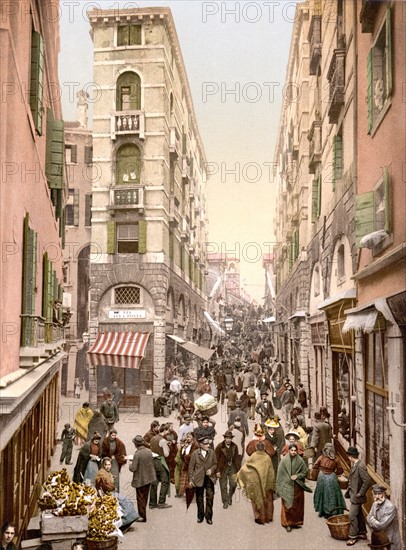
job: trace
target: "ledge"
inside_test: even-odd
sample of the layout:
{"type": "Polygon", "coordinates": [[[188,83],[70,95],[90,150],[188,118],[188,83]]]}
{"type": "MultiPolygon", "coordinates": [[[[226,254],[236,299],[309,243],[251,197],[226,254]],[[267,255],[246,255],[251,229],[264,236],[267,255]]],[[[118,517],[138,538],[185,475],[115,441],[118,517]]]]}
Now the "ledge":
{"type": "Polygon", "coordinates": [[[405,259],[406,255],[406,243],[402,243],[384,256],[376,260],[371,264],[362,269],[353,275],[352,278],[357,281],[362,280],[369,277],[401,260],[405,259]]]}

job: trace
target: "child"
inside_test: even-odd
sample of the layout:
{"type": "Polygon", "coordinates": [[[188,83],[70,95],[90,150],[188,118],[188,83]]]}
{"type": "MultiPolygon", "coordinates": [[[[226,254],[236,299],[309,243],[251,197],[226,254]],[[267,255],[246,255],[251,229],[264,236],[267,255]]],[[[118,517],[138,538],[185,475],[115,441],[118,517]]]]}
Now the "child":
{"type": "Polygon", "coordinates": [[[62,452],[60,458],[60,464],[63,464],[64,460],[68,466],[72,464],[71,460],[73,447],[73,441],[76,435],[76,432],[74,428],[72,428],[70,423],[66,423],[63,430],[61,435],[62,445],[62,452]]]}

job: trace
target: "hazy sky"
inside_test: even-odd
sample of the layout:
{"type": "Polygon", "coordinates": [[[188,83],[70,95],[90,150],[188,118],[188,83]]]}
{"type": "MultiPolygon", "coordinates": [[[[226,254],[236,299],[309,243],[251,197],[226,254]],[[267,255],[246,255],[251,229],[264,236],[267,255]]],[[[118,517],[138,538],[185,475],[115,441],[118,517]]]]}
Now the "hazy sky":
{"type": "Polygon", "coordinates": [[[272,251],[268,243],[274,240],[273,225],[275,188],[271,170],[283,96],[283,90],[296,2],[287,0],[256,2],[243,1],[203,2],[199,0],[151,1],[130,2],[126,1],[102,0],[94,2],[61,0],[61,52],[59,61],[64,120],[76,120],[76,92],[84,86],[91,95],[93,90],[92,45],[86,13],[91,8],[114,9],[150,6],[166,6],[171,8],[182,50],[192,94],[199,127],[212,175],[208,182],[209,252],[233,251],[241,261],[241,281],[246,280],[246,291],[260,301],[264,294],[265,279],[260,254],[272,251]]]}

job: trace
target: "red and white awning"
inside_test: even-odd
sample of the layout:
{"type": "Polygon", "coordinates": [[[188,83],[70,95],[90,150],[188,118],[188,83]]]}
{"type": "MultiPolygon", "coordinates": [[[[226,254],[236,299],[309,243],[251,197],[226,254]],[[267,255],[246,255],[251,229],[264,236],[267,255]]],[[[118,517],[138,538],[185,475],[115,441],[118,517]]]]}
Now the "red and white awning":
{"type": "Polygon", "coordinates": [[[114,367],[133,368],[138,369],[143,358],[150,333],[134,332],[107,332],[105,333],[99,333],[95,342],[92,347],[88,352],[89,361],[90,365],[95,366],[105,365],[114,367]]]}

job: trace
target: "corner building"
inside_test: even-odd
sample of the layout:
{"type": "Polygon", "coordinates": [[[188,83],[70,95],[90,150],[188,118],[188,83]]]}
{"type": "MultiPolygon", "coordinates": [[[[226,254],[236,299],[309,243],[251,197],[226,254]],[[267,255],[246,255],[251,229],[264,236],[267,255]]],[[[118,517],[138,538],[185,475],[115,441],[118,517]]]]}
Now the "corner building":
{"type": "Polygon", "coordinates": [[[127,343],[133,344],[143,358],[119,358],[120,364],[137,368],[119,368],[112,358],[106,358],[103,365],[90,365],[90,400],[94,403],[102,398],[102,389],[116,379],[124,391],[124,404],[149,411],[153,395],[161,392],[165,378],[165,366],[173,359],[175,342],[165,336],[171,334],[202,344],[205,302],[205,255],[202,244],[207,240],[207,227],[205,197],[205,155],[196,120],[184,64],[171,12],[166,8],[141,8],[136,10],[93,10],[89,12],[94,48],[94,80],[98,85],[99,96],[94,103],[92,215],[90,266],[90,345],[103,333],[109,333],[114,342],[114,332],[126,333],[127,343]]]}

